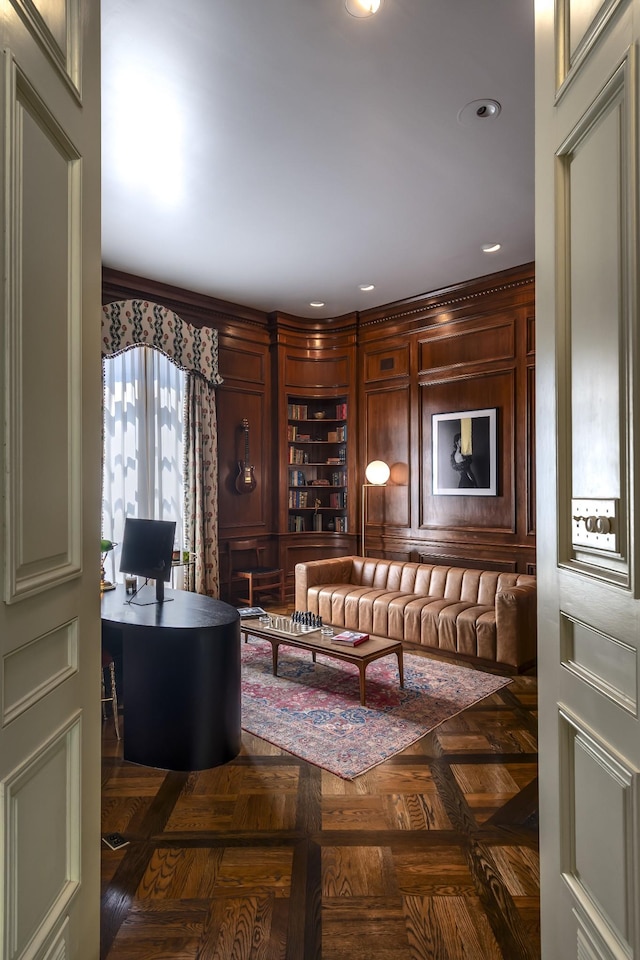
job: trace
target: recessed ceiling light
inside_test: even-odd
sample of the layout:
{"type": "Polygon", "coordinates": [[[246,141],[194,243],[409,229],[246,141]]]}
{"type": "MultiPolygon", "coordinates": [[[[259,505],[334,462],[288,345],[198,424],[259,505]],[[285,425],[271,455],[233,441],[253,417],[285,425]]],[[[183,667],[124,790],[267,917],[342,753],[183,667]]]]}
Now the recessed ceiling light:
{"type": "Polygon", "coordinates": [[[309,305],[312,307],[316,308],[320,308],[325,306],[325,303],[321,301],[311,301],[309,305]]]}
{"type": "Polygon", "coordinates": [[[361,284],[359,285],[359,289],[364,292],[372,291],[374,289],[374,285],[369,283],[367,284],[361,284]]]}
{"type": "Polygon", "coordinates": [[[381,0],[345,0],[345,6],[348,13],[352,16],[359,18],[366,18],[376,13],[381,5],[381,0]]]}
{"type": "Polygon", "coordinates": [[[480,120],[496,119],[501,111],[501,105],[498,101],[491,99],[484,99],[482,100],[474,100],[464,106],[458,113],[458,121],[464,124],[471,123],[475,123],[480,120]]]}
{"type": "Polygon", "coordinates": [[[486,253],[492,253],[496,252],[501,249],[501,244],[494,242],[487,243],[483,243],[481,247],[482,251],[486,253]]]}

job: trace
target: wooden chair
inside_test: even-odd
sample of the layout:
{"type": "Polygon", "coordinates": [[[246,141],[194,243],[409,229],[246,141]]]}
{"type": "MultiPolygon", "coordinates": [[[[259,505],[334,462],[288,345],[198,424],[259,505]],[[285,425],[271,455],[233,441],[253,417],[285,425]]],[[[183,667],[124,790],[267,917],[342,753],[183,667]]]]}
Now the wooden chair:
{"type": "Polygon", "coordinates": [[[261,594],[270,594],[277,593],[280,603],[285,603],[285,577],[283,569],[264,565],[263,558],[266,547],[256,539],[228,541],[228,595],[231,600],[233,581],[238,579],[246,582],[247,595],[236,598],[250,606],[254,606],[261,594]],[[236,562],[235,555],[242,555],[241,559],[236,562]]]}

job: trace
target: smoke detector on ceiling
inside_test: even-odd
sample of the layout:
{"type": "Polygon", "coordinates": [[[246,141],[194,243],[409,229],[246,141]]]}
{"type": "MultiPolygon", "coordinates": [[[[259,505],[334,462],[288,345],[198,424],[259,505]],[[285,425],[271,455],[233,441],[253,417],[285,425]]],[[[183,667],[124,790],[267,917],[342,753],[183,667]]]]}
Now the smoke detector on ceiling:
{"type": "Polygon", "coordinates": [[[464,124],[475,123],[484,120],[493,119],[497,118],[501,111],[501,105],[498,101],[491,99],[473,100],[463,107],[458,114],[458,121],[464,124]]]}

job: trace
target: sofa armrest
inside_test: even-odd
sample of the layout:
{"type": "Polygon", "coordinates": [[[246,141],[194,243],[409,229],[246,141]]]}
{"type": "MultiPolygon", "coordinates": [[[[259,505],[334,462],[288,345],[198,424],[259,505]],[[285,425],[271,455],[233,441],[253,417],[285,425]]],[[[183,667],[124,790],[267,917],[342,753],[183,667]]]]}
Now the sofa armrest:
{"type": "Polygon", "coordinates": [[[495,599],[496,621],[496,640],[497,644],[496,659],[501,662],[517,666],[536,659],[537,616],[537,591],[535,586],[530,585],[510,586],[498,592],[495,599]]]}
{"type": "Polygon", "coordinates": [[[323,584],[338,583],[351,583],[353,564],[353,557],[339,557],[298,563],[295,567],[295,609],[303,611],[307,609],[307,591],[311,587],[323,584]]]}

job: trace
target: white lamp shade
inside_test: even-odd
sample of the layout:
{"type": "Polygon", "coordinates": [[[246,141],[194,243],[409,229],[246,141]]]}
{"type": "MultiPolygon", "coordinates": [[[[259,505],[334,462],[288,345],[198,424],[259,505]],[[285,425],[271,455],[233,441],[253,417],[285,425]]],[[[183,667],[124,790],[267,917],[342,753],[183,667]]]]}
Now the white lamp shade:
{"type": "Polygon", "coordinates": [[[381,0],[345,0],[345,6],[349,14],[355,17],[363,18],[368,17],[377,12],[381,4],[381,0]]]}
{"type": "Polygon", "coordinates": [[[390,474],[390,467],[384,461],[378,460],[374,460],[367,465],[365,472],[365,478],[370,484],[377,485],[384,485],[389,480],[390,474]]]}

